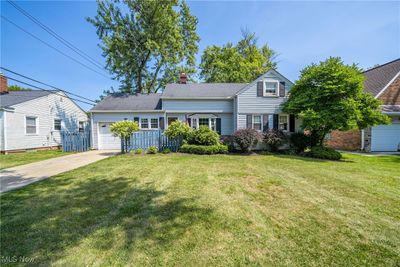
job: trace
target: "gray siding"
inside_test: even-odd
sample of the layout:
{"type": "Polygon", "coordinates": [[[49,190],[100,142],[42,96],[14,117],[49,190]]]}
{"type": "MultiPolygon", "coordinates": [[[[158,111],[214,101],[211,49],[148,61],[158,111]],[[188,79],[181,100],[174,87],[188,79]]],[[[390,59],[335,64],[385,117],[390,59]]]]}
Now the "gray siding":
{"type": "Polygon", "coordinates": [[[233,99],[221,100],[176,100],[162,99],[162,107],[164,111],[171,112],[175,111],[194,112],[205,112],[226,113],[233,113],[233,99]]]}
{"type": "Polygon", "coordinates": [[[88,122],[88,118],[85,112],[80,109],[76,104],[69,99],[55,94],[49,94],[49,95],[12,106],[15,109],[11,111],[7,111],[5,125],[6,125],[4,133],[7,139],[6,142],[6,150],[14,150],[36,148],[53,146],[57,146],[61,144],[61,132],[54,130],[54,119],[62,119],[62,130],[67,131],[77,131],[79,121],[88,122]],[[25,116],[32,116],[37,117],[37,134],[25,134],[25,116]]]}

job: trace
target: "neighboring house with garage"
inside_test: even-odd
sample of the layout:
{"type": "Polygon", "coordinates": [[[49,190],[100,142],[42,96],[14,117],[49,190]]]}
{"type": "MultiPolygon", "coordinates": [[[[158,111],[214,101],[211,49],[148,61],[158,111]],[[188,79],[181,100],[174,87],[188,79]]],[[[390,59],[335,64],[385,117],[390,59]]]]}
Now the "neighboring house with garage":
{"type": "Polygon", "coordinates": [[[355,150],[364,150],[368,152],[390,151],[400,151],[400,59],[395,60],[368,70],[363,73],[365,77],[364,90],[383,102],[382,108],[382,112],[391,117],[391,124],[387,125],[380,125],[361,130],[345,131],[346,132],[336,131],[332,132],[326,143],[336,149],[355,150]]]}
{"type": "Polygon", "coordinates": [[[59,147],[61,144],[61,131],[76,132],[83,131],[85,127],[89,122],[87,114],[64,93],[60,91],[40,91],[36,90],[26,91],[8,91],[7,81],[6,77],[0,75],[0,149],[2,153],[12,152],[35,149],[50,149],[59,147]]]}
{"type": "Polygon", "coordinates": [[[113,136],[110,130],[110,126],[114,121],[129,120],[137,121],[141,130],[164,130],[172,122],[176,120],[186,121],[193,128],[206,126],[222,135],[230,135],[239,128],[253,128],[259,131],[264,131],[270,128],[282,129],[283,131],[292,132],[299,129],[300,124],[293,115],[283,113],[280,106],[287,98],[293,83],[275,70],[271,70],[249,83],[187,83],[187,75],[181,75],[179,84],[168,84],[162,93],[130,95],[126,94],[116,94],[105,97],[101,102],[91,109],[92,145],[93,149],[120,149],[120,139],[113,136]]]}

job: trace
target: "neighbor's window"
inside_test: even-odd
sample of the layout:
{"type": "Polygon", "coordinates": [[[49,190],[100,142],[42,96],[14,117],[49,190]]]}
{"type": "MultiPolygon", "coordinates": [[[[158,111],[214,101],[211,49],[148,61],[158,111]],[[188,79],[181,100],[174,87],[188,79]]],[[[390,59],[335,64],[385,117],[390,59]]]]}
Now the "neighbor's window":
{"type": "Polygon", "coordinates": [[[148,118],[141,118],[141,128],[144,129],[148,129],[149,127],[149,125],[148,118]]]}
{"type": "Polygon", "coordinates": [[[279,115],[279,129],[283,131],[287,131],[288,129],[288,116],[286,115],[279,115]]]}
{"type": "Polygon", "coordinates": [[[54,130],[59,131],[61,130],[61,120],[59,119],[54,119],[54,130]]]}
{"type": "Polygon", "coordinates": [[[26,117],[26,134],[36,134],[37,132],[37,117],[26,117]]]}
{"type": "Polygon", "coordinates": [[[79,120],[78,127],[78,131],[80,132],[84,132],[84,122],[80,121],[79,120]]]}
{"type": "Polygon", "coordinates": [[[253,128],[256,130],[261,130],[262,128],[262,120],[261,115],[254,115],[253,118],[253,128]]]}
{"type": "Polygon", "coordinates": [[[275,96],[277,95],[278,87],[278,81],[265,81],[264,84],[264,96],[275,96]]]}
{"type": "Polygon", "coordinates": [[[151,128],[154,129],[158,129],[159,127],[158,122],[158,118],[151,118],[151,128]]]}

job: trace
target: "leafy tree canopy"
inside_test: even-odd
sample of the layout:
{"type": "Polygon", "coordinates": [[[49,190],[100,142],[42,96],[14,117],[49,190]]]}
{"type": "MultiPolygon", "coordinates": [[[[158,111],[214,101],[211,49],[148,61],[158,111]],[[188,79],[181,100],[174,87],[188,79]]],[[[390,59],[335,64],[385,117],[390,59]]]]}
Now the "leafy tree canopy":
{"type": "Polygon", "coordinates": [[[196,32],[197,18],[192,16],[186,3],[182,0],[167,0],[163,1],[145,0],[97,0],[98,6],[97,15],[87,20],[96,27],[98,35],[101,41],[101,47],[106,58],[106,67],[121,84],[120,91],[134,93],[145,93],[156,92],[168,83],[177,81],[180,72],[184,71],[189,74],[195,73],[195,55],[198,50],[199,37],[196,32]]]}
{"type": "Polygon", "coordinates": [[[291,89],[288,101],[282,106],[285,112],[294,114],[301,118],[303,122],[302,127],[310,131],[316,144],[322,144],[325,135],[333,130],[347,130],[355,128],[364,128],[379,124],[385,124],[389,122],[389,118],[380,112],[379,105],[382,103],[369,94],[363,91],[363,85],[364,77],[360,70],[355,64],[351,65],[345,65],[340,57],[331,57],[326,60],[317,64],[312,64],[301,71],[300,78],[291,89]]]}
{"type": "Polygon", "coordinates": [[[276,63],[274,60],[277,54],[266,44],[260,47],[257,46],[257,38],[255,33],[251,33],[247,30],[242,30],[242,39],[235,45],[228,43],[222,47],[214,45],[210,46],[205,49],[201,58],[200,71],[200,77],[206,82],[250,82],[270,69],[276,67],[276,63]]]}
{"type": "Polygon", "coordinates": [[[31,89],[30,88],[26,88],[16,85],[10,85],[12,86],[8,86],[8,90],[11,91],[31,91],[31,89]]]}

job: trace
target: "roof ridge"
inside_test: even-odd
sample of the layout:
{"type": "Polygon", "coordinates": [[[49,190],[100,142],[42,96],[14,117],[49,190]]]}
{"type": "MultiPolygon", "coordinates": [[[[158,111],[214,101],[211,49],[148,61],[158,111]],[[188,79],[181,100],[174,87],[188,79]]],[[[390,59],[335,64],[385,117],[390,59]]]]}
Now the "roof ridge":
{"type": "Polygon", "coordinates": [[[391,61],[385,63],[371,68],[362,72],[363,73],[365,73],[369,71],[374,70],[376,69],[387,65],[400,60],[400,58],[396,58],[398,59],[395,59],[391,61]]]}

